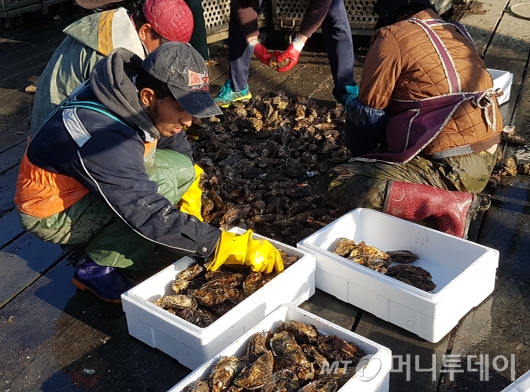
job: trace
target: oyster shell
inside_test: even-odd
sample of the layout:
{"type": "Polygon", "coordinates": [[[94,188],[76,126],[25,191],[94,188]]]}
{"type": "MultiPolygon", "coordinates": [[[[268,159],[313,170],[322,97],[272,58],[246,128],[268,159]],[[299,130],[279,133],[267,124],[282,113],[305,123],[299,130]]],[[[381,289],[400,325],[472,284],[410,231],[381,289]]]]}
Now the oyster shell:
{"type": "Polygon", "coordinates": [[[333,252],[339,256],[348,257],[353,249],[356,247],[356,243],[352,240],[345,238],[339,238],[333,252]]]}
{"type": "Polygon", "coordinates": [[[385,252],[391,257],[392,262],[397,262],[403,264],[407,264],[412,263],[418,260],[419,258],[420,257],[410,251],[406,250],[397,250],[395,251],[389,251],[385,252]]]}
{"type": "Polygon", "coordinates": [[[432,277],[430,273],[421,267],[417,266],[407,265],[396,265],[391,267],[387,269],[386,275],[394,278],[413,286],[425,291],[430,291],[434,290],[438,286],[432,281],[432,277]]]}
{"type": "Polygon", "coordinates": [[[205,270],[203,266],[197,263],[196,263],[183,270],[177,274],[177,279],[180,279],[190,281],[192,280],[201,274],[205,270]]]}
{"type": "Polygon", "coordinates": [[[226,357],[223,357],[216,363],[212,369],[208,378],[210,387],[212,392],[222,392],[229,388],[232,382],[242,369],[243,365],[242,361],[236,356],[230,356],[226,357]]]}
{"type": "Polygon", "coordinates": [[[248,296],[252,294],[264,285],[266,282],[262,273],[256,272],[251,272],[247,277],[243,283],[243,292],[245,296],[248,296]]]}
{"type": "Polygon", "coordinates": [[[167,295],[160,298],[154,301],[154,304],[167,310],[170,309],[182,309],[189,308],[196,309],[198,305],[196,300],[192,296],[184,295],[177,294],[175,295],[167,295]]]}
{"type": "Polygon", "coordinates": [[[327,358],[330,360],[343,361],[353,360],[361,354],[362,354],[359,358],[363,356],[362,350],[359,349],[354,343],[350,343],[339,337],[335,335],[328,335],[319,338],[317,346],[318,350],[327,358]]]}
{"type": "Polygon", "coordinates": [[[301,388],[298,392],[334,392],[338,390],[338,384],[334,381],[329,381],[317,380],[305,385],[305,386],[301,388]]]}
{"type": "Polygon", "coordinates": [[[297,391],[300,385],[300,382],[297,376],[290,370],[286,369],[274,372],[263,385],[261,391],[262,392],[292,392],[297,391]]]}
{"type": "Polygon", "coordinates": [[[241,387],[252,390],[261,388],[265,382],[272,374],[274,361],[273,355],[269,350],[259,357],[255,362],[243,369],[235,379],[234,384],[241,387]]]}
{"type": "Polygon", "coordinates": [[[185,387],[182,391],[183,392],[210,392],[210,390],[209,386],[207,382],[202,380],[196,380],[191,383],[185,387]]]}
{"type": "Polygon", "coordinates": [[[283,322],[278,325],[278,331],[280,332],[285,331],[289,332],[293,335],[296,340],[298,344],[312,343],[316,342],[318,337],[319,337],[319,333],[315,327],[311,325],[297,321],[293,320],[289,320],[283,322]]]}

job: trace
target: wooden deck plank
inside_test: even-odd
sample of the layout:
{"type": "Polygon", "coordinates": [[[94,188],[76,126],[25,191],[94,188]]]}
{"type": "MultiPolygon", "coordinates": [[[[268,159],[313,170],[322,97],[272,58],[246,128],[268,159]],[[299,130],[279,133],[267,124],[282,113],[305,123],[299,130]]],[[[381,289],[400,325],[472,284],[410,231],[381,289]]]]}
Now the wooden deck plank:
{"type": "Polygon", "coordinates": [[[19,219],[16,211],[11,211],[0,218],[0,250],[7,244],[15,239],[24,233],[24,230],[20,226],[19,219]]]}
{"type": "Polygon", "coordinates": [[[19,165],[22,157],[26,148],[26,144],[24,141],[17,144],[3,152],[0,152],[0,173],[3,173],[19,165]]]}
{"type": "MultiPolygon", "coordinates": [[[[515,108],[517,98],[521,88],[522,80],[527,65],[528,57],[530,50],[530,30],[528,27],[528,21],[515,17],[508,13],[504,13],[493,38],[486,52],[484,59],[488,68],[509,71],[513,73],[513,83],[511,87],[511,95],[509,101],[501,106],[501,112],[507,125],[513,122],[513,115],[515,108]]],[[[517,3],[521,1],[512,0],[510,4],[517,3]]]]}
{"type": "MultiPolygon", "coordinates": [[[[462,319],[455,336],[452,352],[462,356],[485,354],[489,356],[489,372],[491,379],[485,383],[480,381],[480,374],[468,372],[457,380],[459,385],[475,391],[479,385],[488,385],[488,390],[501,390],[511,382],[511,354],[515,355],[515,377],[519,377],[530,368],[530,338],[527,327],[527,321],[530,316],[528,282],[530,267],[527,262],[530,249],[529,237],[519,235],[530,231],[530,211],[528,205],[530,198],[530,178],[524,175],[509,179],[507,184],[500,186],[493,195],[502,204],[502,208],[494,206],[487,210],[478,243],[500,250],[500,262],[497,272],[496,286],[492,295],[462,319]],[[505,357],[510,364],[507,369],[497,372],[491,363],[496,356],[500,362],[505,357]]],[[[455,384],[448,383],[448,389],[455,384]]]]}
{"type": "Polygon", "coordinates": [[[484,56],[485,52],[499,22],[503,15],[503,12],[510,0],[505,0],[501,1],[497,0],[484,0],[480,2],[471,2],[467,9],[458,21],[464,24],[474,41],[479,53],[484,56]]]}
{"type": "Polygon", "coordinates": [[[0,383],[12,391],[71,391],[88,390],[111,391],[166,391],[191,372],[172,358],[130,336],[127,330],[125,317],[120,305],[104,303],[95,299],[92,295],[78,290],[70,283],[72,267],[64,260],[10,303],[0,310],[0,343],[4,349],[0,351],[0,383]]]}
{"type": "Polygon", "coordinates": [[[43,242],[30,234],[26,233],[8,245],[0,251],[0,262],[2,266],[2,273],[0,276],[0,286],[2,289],[0,292],[0,307],[3,306],[38,278],[61,258],[63,254],[62,248],[58,245],[47,242],[43,242]]]}
{"type": "Polygon", "coordinates": [[[14,204],[15,188],[16,182],[18,175],[18,165],[1,174],[0,175],[0,189],[2,190],[0,193],[0,216],[2,216],[6,213],[14,208],[14,204]]]}

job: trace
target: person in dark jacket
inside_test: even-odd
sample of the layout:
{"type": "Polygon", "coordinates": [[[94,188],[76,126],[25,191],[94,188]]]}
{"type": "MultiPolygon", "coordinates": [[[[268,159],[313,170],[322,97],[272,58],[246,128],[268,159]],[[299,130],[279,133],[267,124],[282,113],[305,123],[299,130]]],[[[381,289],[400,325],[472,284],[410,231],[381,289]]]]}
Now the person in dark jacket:
{"type": "MultiPolygon", "coordinates": [[[[291,69],[297,64],[300,54],[306,42],[319,27],[321,27],[324,41],[334,82],[333,94],[337,101],[345,105],[350,98],[357,95],[358,88],[354,80],[354,53],[351,29],[343,0],[309,0],[301,25],[293,42],[287,49],[278,55],[277,63],[286,63],[277,71],[285,72],[291,69]]],[[[264,65],[270,65],[272,56],[265,46],[259,42],[258,14],[263,0],[232,0],[229,27],[229,77],[221,89],[215,100],[222,107],[227,107],[234,101],[247,100],[252,97],[248,83],[251,57],[253,53],[264,65]]]]}
{"type": "Polygon", "coordinates": [[[465,238],[471,220],[477,212],[488,207],[488,202],[480,194],[486,186],[496,162],[496,152],[503,126],[491,77],[464,26],[442,20],[428,0],[378,0],[374,8],[379,17],[366,59],[358,97],[351,100],[346,107],[345,135],[355,159],[334,169],[330,174],[330,191],[341,203],[349,208],[363,207],[376,209],[404,219],[418,221],[435,216],[439,230],[465,238]]]}
{"type": "Polygon", "coordinates": [[[21,163],[15,198],[22,227],[43,240],[61,244],[87,243],[86,260],[75,269],[73,281],[78,288],[90,290],[100,298],[112,302],[120,302],[120,294],[134,285],[118,271],[124,268],[137,270],[145,267],[156,244],[186,252],[193,256],[206,259],[215,253],[216,268],[223,263],[221,248],[230,235],[175,207],[196,179],[190,145],[181,135],[184,128],[191,125],[192,117],[211,117],[221,113],[209,92],[208,74],[203,58],[188,44],[172,42],[163,44],[143,60],[128,49],[118,48],[96,64],[90,78],[61,103],[31,140],[21,163]]]}

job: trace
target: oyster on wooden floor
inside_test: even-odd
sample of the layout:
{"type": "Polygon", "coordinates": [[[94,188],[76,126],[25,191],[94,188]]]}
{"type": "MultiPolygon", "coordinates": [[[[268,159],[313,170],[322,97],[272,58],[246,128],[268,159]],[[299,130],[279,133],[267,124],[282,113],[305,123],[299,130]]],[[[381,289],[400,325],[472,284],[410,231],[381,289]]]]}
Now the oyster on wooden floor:
{"type": "Polygon", "coordinates": [[[434,290],[438,286],[432,281],[432,277],[430,273],[421,267],[417,266],[407,265],[396,265],[391,267],[387,269],[386,275],[394,278],[413,286],[425,291],[430,291],[434,290]]]}

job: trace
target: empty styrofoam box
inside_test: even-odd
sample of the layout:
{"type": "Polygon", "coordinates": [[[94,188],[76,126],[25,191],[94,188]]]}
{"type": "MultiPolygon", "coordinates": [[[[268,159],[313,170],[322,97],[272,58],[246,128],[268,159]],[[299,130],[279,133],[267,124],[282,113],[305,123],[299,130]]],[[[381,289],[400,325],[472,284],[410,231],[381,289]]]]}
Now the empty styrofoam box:
{"type": "Polygon", "coordinates": [[[366,355],[357,366],[357,373],[345,384],[338,390],[342,392],[353,391],[360,391],[364,392],[375,391],[383,392],[389,390],[389,381],[392,364],[392,355],[391,350],[379,344],[306,311],[290,304],[284,304],[263,319],[221,352],[194,371],[167,392],[182,392],[187,385],[194,381],[206,378],[220,358],[234,355],[240,357],[245,353],[249,339],[252,335],[259,332],[266,333],[270,330],[277,332],[278,325],[282,322],[292,320],[312,325],[323,335],[335,335],[349,342],[355,343],[366,355]]]}
{"type": "Polygon", "coordinates": [[[505,102],[509,100],[510,97],[511,87],[513,80],[513,73],[506,71],[497,70],[493,69],[487,69],[492,77],[493,81],[493,89],[500,89],[504,92],[502,96],[497,97],[498,104],[500,105],[505,102]]]}
{"type": "Polygon", "coordinates": [[[351,211],[297,244],[299,249],[315,254],[317,263],[316,278],[316,287],[344,301],[371,313],[384,320],[399,326],[431,342],[437,342],[456,326],[460,319],[474,307],[480,304],[494,289],[496,270],[498,266],[499,251],[370,209],[359,208],[351,211]],[[432,276],[437,287],[431,292],[427,292],[332,253],[339,237],[349,238],[357,243],[362,241],[383,251],[408,250],[420,257],[412,264],[426,269],[432,276]]]}
{"type": "MultiPolygon", "coordinates": [[[[316,267],[314,255],[254,233],[253,239],[267,239],[278,249],[285,251],[289,256],[296,255],[300,258],[293,264],[268,282],[261,288],[238,304],[207,327],[201,328],[157,306],[152,302],[164,295],[174,294],[171,286],[178,273],[196,262],[191,257],[184,257],[123,294],[122,295],[122,304],[126,317],[129,333],[133,336],[152,347],[156,348],[171,356],[190,369],[194,369],[218,353],[260,320],[283,303],[292,303],[298,305],[313,295],[315,291],[315,271],[316,267]]],[[[244,230],[236,228],[232,230],[240,233],[244,230]]]]}
{"type": "Polygon", "coordinates": [[[530,370],[529,370],[507,387],[500,392],[530,392],[530,370]]]}

